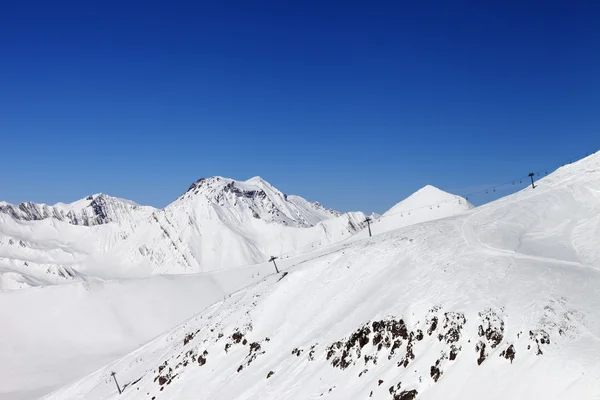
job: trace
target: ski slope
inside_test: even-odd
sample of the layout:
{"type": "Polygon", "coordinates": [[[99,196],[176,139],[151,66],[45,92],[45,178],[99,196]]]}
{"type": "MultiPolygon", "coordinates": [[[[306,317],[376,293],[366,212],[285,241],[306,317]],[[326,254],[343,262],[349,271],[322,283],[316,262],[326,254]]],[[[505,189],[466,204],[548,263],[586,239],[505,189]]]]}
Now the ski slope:
{"type": "Polygon", "coordinates": [[[529,188],[461,215],[409,226],[361,240],[350,241],[323,248],[296,262],[293,258],[281,260],[282,273],[270,275],[208,307],[194,317],[125,356],[45,397],[49,399],[369,399],[600,399],[600,245],[600,153],[559,169],[539,182],[536,189],[529,188]],[[110,375],[112,370],[125,390],[120,396],[110,375]]]}

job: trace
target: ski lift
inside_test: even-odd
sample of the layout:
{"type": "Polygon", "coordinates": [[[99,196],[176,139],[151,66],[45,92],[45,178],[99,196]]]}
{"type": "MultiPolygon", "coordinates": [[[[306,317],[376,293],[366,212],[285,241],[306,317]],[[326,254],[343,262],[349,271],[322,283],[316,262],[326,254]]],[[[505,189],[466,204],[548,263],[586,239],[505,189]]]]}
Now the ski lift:
{"type": "Polygon", "coordinates": [[[496,188],[493,188],[493,192],[496,192],[496,188]]]}
{"type": "Polygon", "coordinates": [[[439,205],[438,203],[437,208],[440,208],[440,204],[439,205]]]}

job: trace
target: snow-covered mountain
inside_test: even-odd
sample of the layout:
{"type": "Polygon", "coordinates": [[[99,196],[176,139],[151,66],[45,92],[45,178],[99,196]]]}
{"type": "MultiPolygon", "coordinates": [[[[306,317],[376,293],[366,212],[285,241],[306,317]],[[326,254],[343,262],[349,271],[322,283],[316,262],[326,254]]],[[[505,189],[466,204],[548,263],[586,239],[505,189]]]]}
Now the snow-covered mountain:
{"type": "Polygon", "coordinates": [[[301,261],[293,258],[280,260],[281,273],[271,275],[206,308],[195,317],[93,373],[49,395],[48,399],[300,399],[600,399],[600,172],[600,152],[561,169],[540,180],[535,189],[530,188],[458,216],[409,226],[362,240],[345,242],[315,251],[301,261]],[[112,375],[113,370],[124,392],[119,396],[112,375]]]}
{"type": "Polygon", "coordinates": [[[309,245],[327,245],[349,236],[361,228],[365,216],[361,213],[340,213],[325,208],[318,203],[311,203],[298,196],[287,196],[259,177],[242,182],[220,177],[199,180],[190,186],[189,190],[175,201],[163,209],[141,206],[129,201],[101,194],[94,195],[70,204],[59,203],[53,206],[31,203],[23,203],[17,206],[2,202],[0,206],[0,289],[12,289],[85,280],[146,276],[158,273],[187,273],[207,271],[262,262],[272,255],[281,255],[309,245]]]}
{"type": "Polygon", "coordinates": [[[134,215],[141,211],[150,209],[152,207],[143,207],[131,201],[113,197],[103,194],[95,194],[70,204],[59,203],[53,206],[28,202],[22,203],[17,206],[4,202],[0,202],[0,213],[5,213],[18,220],[29,221],[41,220],[50,218],[76,225],[94,226],[111,222],[119,222],[126,219],[135,218],[134,215]]]}
{"type": "MultiPolygon", "coordinates": [[[[467,200],[462,197],[448,193],[430,185],[426,185],[405,199],[401,201],[377,218],[373,218],[372,231],[376,233],[383,233],[403,227],[434,220],[463,214],[474,207],[467,200]]],[[[357,237],[366,237],[366,232],[358,235],[357,237]]]]}
{"type": "Polygon", "coordinates": [[[215,204],[229,210],[235,210],[238,217],[250,215],[254,218],[269,222],[276,222],[287,226],[304,227],[311,227],[322,221],[340,216],[339,212],[325,208],[317,202],[311,203],[298,196],[289,196],[282,193],[260,177],[254,177],[244,182],[240,182],[235,180],[221,177],[202,178],[192,184],[186,193],[177,200],[187,205],[191,202],[195,202],[198,195],[202,196],[215,204]]]}
{"type": "MultiPolygon", "coordinates": [[[[284,194],[260,177],[242,181],[219,177],[198,179],[187,191],[164,209],[158,209],[102,194],[96,194],[70,204],[59,203],[53,206],[31,203],[12,205],[4,202],[0,204],[0,290],[101,279],[141,277],[156,274],[196,273],[260,263],[273,256],[289,257],[346,239],[364,228],[365,214],[359,212],[341,213],[324,207],[317,202],[312,203],[298,196],[284,194]]],[[[420,205],[413,216],[399,221],[383,218],[380,231],[464,212],[469,207],[444,204],[448,200],[456,197],[429,186],[406,200],[410,206],[420,205]],[[437,201],[435,210],[424,208],[437,201]]]]}

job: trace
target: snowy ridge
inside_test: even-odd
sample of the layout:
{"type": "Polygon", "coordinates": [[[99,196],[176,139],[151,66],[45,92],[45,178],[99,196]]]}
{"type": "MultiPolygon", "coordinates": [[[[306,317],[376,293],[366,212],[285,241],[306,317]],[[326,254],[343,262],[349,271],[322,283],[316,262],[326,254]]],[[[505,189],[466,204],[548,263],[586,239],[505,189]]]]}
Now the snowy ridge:
{"type": "Polygon", "coordinates": [[[310,260],[281,260],[282,273],[272,275],[205,309],[192,319],[90,375],[51,394],[47,399],[165,399],[169,398],[252,399],[362,398],[385,399],[595,399],[600,397],[600,290],[600,236],[596,234],[600,225],[600,153],[563,168],[539,181],[537,186],[458,216],[414,225],[361,241],[343,243],[312,253],[310,260]],[[114,371],[126,390],[119,396],[109,372],[114,371]]]}
{"type": "Polygon", "coordinates": [[[119,222],[127,218],[139,211],[151,209],[151,207],[143,207],[129,200],[117,198],[103,194],[95,194],[70,204],[61,203],[51,206],[29,202],[22,203],[17,206],[4,202],[0,203],[0,213],[5,213],[18,220],[31,221],[41,220],[50,218],[76,225],[94,226],[114,222],[119,222]]]}

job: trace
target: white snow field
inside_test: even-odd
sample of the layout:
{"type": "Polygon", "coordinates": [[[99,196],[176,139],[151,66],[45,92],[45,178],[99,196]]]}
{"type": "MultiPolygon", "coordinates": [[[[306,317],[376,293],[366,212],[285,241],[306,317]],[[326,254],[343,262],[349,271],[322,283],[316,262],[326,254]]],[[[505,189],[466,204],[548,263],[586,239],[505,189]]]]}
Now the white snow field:
{"type": "MultiPolygon", "coordinates": [[[[262,279],[274,271],[273,264],[265,262],[270,254],[280,255],[279,266],[289,267],[339,249],[330,243],[356,240],[350,235],[361,230],[365,215],[361,213],[340,214],[296,196],[286,196],[259,178],[243,182],[217,177],[198,181],[182,196],[163,210],[138,205],[130,201],[99,194],[71,203],[48,206],[31,203],[14,206],[4,202],[0,203],[0,372],[0,399],[28,399],[37,398],[120,357],[234,292],[262,279]],[[189,260],[196,260],[192,270],[207,270],[201,273],[183,274],[187,269],[181,261],[182,249],[186,249],[189,260]],[[257,260],[262,263],[233,268],[229,265],[237,263],[249,264],[257,260]],[[158,274],[165,271],[177,273],[173,275],[158,274]],[[247,251],[250,243],[256,251],[247,251]],[[160,257],[147,256],[162,252],[160,257]]],[[[432,212],[421,217],[431,219],[452,215],[432,212]]],[[[434,199],[422,195],[420,206],[431,204],[434,199]]]]}
{"type": "Polygon", "coordinates": [[[556,171],[532,187],[459,216],[413,225],[357,241],[349,241],[318,250],[298,261],[293,258],[281,260],[282,273],[268,276],[199,312],[196,316],[97,371],[48,395],[46,399],[397,399],[600,399],[600,152],[556,171]],[[112,370],[124,391],[120,396],[111,375],[112,370]]]}

